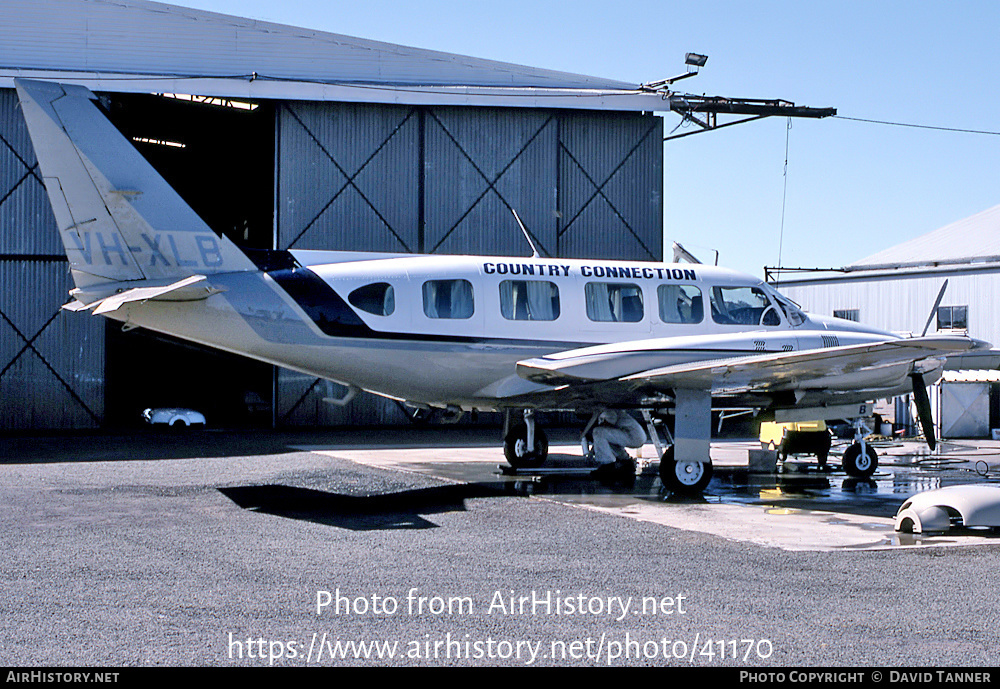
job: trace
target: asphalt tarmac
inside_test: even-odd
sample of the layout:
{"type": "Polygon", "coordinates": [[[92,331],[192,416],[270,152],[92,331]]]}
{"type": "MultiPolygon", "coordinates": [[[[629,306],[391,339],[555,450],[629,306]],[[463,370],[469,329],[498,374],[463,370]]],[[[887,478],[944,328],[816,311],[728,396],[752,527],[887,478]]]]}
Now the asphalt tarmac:
{"type": "Polygon", "coordinates": [[[703,499],[681,499],[663,492],[652,460],[635,480],[602,483],[586,476],[571,435],[553,435],[553,472],[513,476],[500,473],[496,431],[452,429],[424,431],[92,435],[0,438],[0,575],[1,663],[12,666],[719,666],[774,667],[996,666],[1000,657],[1000,617],[996,600],[1000,539],[989,532],[903,537],[892,531],[891,518],[908,494],[955,483],[993,483],[1000,472],[1000,442],[948,442],[936,456],[909,444],[885,444],[881,469],[871,482],[853,482],[838,471],[820,473],[807,462],[790,462],[779,475],[752,475],[739,460],[739,444],[718,444],[717,473],[703,499]]]}

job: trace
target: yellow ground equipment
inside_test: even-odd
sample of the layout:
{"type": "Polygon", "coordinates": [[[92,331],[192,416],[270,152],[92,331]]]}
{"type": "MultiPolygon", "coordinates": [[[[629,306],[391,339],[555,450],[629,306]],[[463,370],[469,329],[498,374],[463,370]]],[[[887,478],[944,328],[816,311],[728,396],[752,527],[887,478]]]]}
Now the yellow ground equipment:
{"type": "Polygon", "coordinates": [[[763,447],[777,450],[779,459],[783,461],[791,454],[816,454],[820,468],[825,467],[831,444],[831,436],[825,422],[821,420],[808,422],[782,423],[766,422],[761,424],[760,441],[763,447]]]}

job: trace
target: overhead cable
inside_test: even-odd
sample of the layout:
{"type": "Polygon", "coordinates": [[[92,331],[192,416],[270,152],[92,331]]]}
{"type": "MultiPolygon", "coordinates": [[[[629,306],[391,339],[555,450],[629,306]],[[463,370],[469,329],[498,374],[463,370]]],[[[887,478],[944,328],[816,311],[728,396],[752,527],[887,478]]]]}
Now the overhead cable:
{"type": "Polygon", "coordinates": [[[850,117],[838,115],[834,115],[833,118],[862,122],[904,127],[917,128],[964,133],[995,135],[1000,136],[1000,132],[996,131],[966,129],[916,124],[885,121],[850,117]]]}

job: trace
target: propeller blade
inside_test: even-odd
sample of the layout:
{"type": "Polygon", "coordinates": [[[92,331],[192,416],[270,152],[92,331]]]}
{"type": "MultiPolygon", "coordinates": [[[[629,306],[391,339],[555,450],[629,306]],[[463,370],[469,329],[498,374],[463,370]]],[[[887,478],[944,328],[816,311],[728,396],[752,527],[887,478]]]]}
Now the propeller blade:
{"type": "Polygon", "coordinates": [[[931,450],[935,449],[936,443],[933,420],[929,397],[921,374],[917,373],[910,373],[912,384],[914,399],[917,409],[920,424],[927,442],[931,450]]]}
{"type": "Polygon", "coordinates": [[[923,330],[921,337],[925,336],[936,314],[948,285],[948,280],[946,279],[942,285],[935,301],[923,330]]]}

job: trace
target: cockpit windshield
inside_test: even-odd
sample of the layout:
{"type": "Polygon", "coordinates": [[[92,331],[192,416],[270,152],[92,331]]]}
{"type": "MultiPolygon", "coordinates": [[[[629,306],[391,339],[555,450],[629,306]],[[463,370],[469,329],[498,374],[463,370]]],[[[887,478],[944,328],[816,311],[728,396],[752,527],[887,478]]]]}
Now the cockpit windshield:
{"type": "Polygon", "coordinates": [[[777,326],[781,324],[780,316],[763,289],[749,286],[729,287],[717,286],[712,288],[710,301],[712,317],[715,323],[726,325],[777,326]]]}
{"type": "Polygon", "coordinates": [[[789,323],[793,326],[798,326],[802,324],[806,321],[806,316],[795,302],[775,291],[772,296],[784,313],[789,323]]]}

